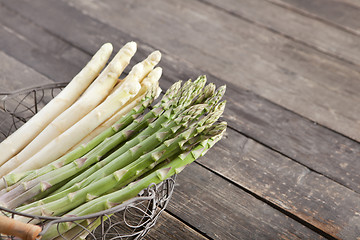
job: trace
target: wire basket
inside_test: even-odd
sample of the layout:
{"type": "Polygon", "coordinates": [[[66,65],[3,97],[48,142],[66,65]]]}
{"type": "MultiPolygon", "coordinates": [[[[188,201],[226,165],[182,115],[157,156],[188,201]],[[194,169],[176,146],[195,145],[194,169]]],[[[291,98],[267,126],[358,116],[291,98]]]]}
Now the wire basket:
{"type": "MultiPolygon", "coordinates": [[[[171,197],[174,188],[175,180],[174,176],[157,185],[152,185],[142,191],[138,196],[127,201],[110,209],[93,214],[80,217],[55,217],[37,216],[25,214],[1,207],[0,208],[0,214],[13,218],[21,216],[26,218],[29,223],[35,222],[42,227],[41,236],[45,233],[51,225],[67,222],[76,225],[72,238],[67,238],[59,233],[59,239],[76,239],[83,235],[87,235],[87,239],[141,239],[155,224],[160,214],[166,207],[171,197]],[[95,223],[97,227],[94,229],[95,223]]],[[[0,93],[0,142],[22,125],[35,114],[64,88],[67,83],[54,83],[11,92],[0,93]]],[[[0,235],[0,239],[18,239],[14,236],[0,235]]]]}

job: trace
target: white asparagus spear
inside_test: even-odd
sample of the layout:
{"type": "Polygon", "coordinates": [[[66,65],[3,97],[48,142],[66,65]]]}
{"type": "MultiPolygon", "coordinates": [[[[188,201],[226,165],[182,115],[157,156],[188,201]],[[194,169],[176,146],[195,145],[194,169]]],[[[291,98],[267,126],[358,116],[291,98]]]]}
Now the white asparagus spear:
{"type": "MultiPolygon", "coordinates": [[[[72,80],[63,90],[40,111],[21,127],[2,142],[0,144],[0,166],[6,162],[10,158],[16,154],[22,149],[50,123],[55,118],[79,98],[79,97],[89,85],[98,75],[105,65],[112,52],[112,46],[109,42],[102,46],[87,64],[72,80]]],[[[1,177],[4,174],[0,174],[1,177]]]]}
{"type": "Polygon", "coordinates": [[[0,169],[0,176],[8,173],[31,157],[49,142],[54,139],[83,117],[92,110],[106,98],[113,88],[117,81],[118,77],[129,63],[136,51],[136,43],[132,42],[128,43],[119,51],[108,65],[75,103],[63,112],[55,119],[21,151],[15,156],[6,162],[0,169]]]}
{"type": "MultiPolygon", "coordinates": [[[[126,79],[121,86],[114,92],[102,103],[78,122],[48,144],[38,152],[25,162],[11,172],[21,172],[39,168],[55,160],[66,152],[94,129],[111,116],[124,104],[131,98],[137,95],[137,94],[141,88],[141,85],[138,78],[135,77],[126,79]]],[[[159,80],[161,75],[161,69],[156,68],[146,77],[152,80],[151,82],[159,80]]],[[[134,76],[138,76],[135,73],[134,76]]]]}
{"type": "MultiPolygon", "coordinates": [[[[137,96],[129,101],[117,112],[110,118],[103,123],[95,129],[78,144],[74,147],[87,142],[112,125],[119,119],[128,112],[134,107],[136,106],[146,92],[147,86],[141,90],[137,96]]],[[[139,69],[138,74],[139,72],[139,78],[144,79],[149,73],[159,62],[161,58],[161,53],[158,51],[153,51],[147,58],[141,62],[135,65],[132,71],[139,69]]],[[[126,80],[126,78],[120,82],[115,88],[116,90],[122,82],[126,80]]],[[[131,71],[127,77],[133,77],[131,71]]],[[[140,81],[142,84],[142,80],[140,81]]]]}
{"type": "Polygon", "coordinates": [[[102,71],[98,77],[89,87],[79,99],[68,109],[45,128],[24,150],[4,164],[0,169],[0,176],[10,172],[33,156],[46,145],[73,125],[92,110],[107,97],[113,88],[118,78],[129,63],[132,57],[135,53],[137,47],[135,42],[129,42],[122,48],[120,50],[106,68],[102,71]]]}

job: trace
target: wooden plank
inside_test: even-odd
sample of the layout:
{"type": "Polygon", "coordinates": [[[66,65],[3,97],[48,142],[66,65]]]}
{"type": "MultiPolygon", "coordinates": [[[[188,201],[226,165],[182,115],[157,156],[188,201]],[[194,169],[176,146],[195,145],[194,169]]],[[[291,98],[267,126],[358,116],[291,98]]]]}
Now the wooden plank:
{"type": "Polygon", "coordinates": [[[90,59],[88,55],[78,50],[78,49],[69,47],[69,44],[47,33],[42,29],[30,23],[26,20],[11,12],[5,8],[0,7],[0,48],[6,53],[21,62],[25,62],[34,69],[55,81],[60,82],[66,82],[71,80],[73,76],[75,76],[80,68],[90,59]],[[41,37],[46,34],[46,38],[41,37]]]}
{"type": "Polygon", "coordinates": [[[360,37],[318,20],[280,6],[264,0],[255,0],[249,1],[243,0],[239,1],[233,0],[220,1],[212,0],[201,0],[215,7],[236,15],[240,18],[243,18],[258,25],[278,33],[307,45],[309,45],[320,51],[353,63],[359,65],[360,65],[360,48],[358,44],[360,37]]]}
{"type": "MultiPolygon", "coordinates": [[[[25,87],[35,86],[52,82],[52,81],[28,67],[1,51],[0,52],[0,92],[5,92],[17,90],[25,87]]],[[[2,112],[4,108],[3,100],[3,96],[0,96],[0,141],[2,141],[7,135],[15,130],[14,123],[18,127],[22,125],[22,123],[16,119],[9,118],[9,114],[2,112]]],[[[9,101],[9,106],[7,105],[8,108],[13,109],[13,107],[16,103],[9,101]]]]}
{"type": "Polygon", "coordinates": [[[107,0],[100,3],[96,2],[65,0],[81,11],[103,22],[137,37],[154,46],[159,46],[164,51],[189,61],[196,67],[209,72],[237,86],[246,88],[274,102],[317,122],[359,141],[360,137],[360,126],[358,122],[360,112],[352,102],[360,102],[360,97],[357,93],[360,87],[356,82],[360,77],[359,71],[354,71],[354,66],[320,53],[315,50],[224,12],[196,0],[182,1],[150,1],[137,1],[137,4],[118,4],[113,0],[107,0]]]}
{"type": "MultiPolygon", "coordinates": [[[[211,238],[216,239],[322,239],[322,237],[290,218],[286,217],[281,213],[245,192],[236,186],[196,164],[191,164],[179,174],[177,178],[177,185],[174,191],[173,198],[168,207],[168,210],[190,224],[199,229],[211,238]]],[[[208,155],[212,155],[213,151],[208,155]]]]}
{"type": "Polygon", "coordinates": [[[359,143],[355,142],[328,129],[302,118],[295,114],[284,110],[280,107],[257,96],[250,92],[239,89],[235,92],[230,86],[227,91],[228,97],[228,103],[224,118],[229,122],[229,124],[246,135],[284,154],[298,162],[330,178],[355,191],[360,193],[360,174],[358,170],[360,168],[360,164],[358,160],[360,156],[360,147],[359,143]]]}
{"type": "Polygon", "coordinates": [[[259,196],[265,199],[323,231],[335,238],[346,239],[356,239],[360,234],[360,217],[359,213],[360,205],[360,194],[354,192],[336,183],[320,174],[316,173],[284,156],[258,143],[239,134],[238,132],[228,129],[226,139],[219,142],[211,152],[199,161],[202,164],[259,196]]]}
{"type": "Polygon", "coordinates": [[[5,52],[0,51],[0,92],[12,91],[26,87],[35,86],[52,82],[52,81],[25,65],[19,62],[13,58],[4,53],[5,52]]]}
{"type": "Polygon", "coordinates": [[[144,239],[152,239],[156,240],[161,239],[171,239],[175,240],[180,239],[199,239],[203,240],[208,239],[188,226],[165,211],[160,215],[160,216],[156,223],[147,234],[144,239]]]}
{"type": "Polygon", "coordinates": [[[268,0],[270,1],[293,10],[298,11],[306,15],[311,16],[332,24],[338,27],[346,30],[356,35],[360,35],[360,3],[355,0],[347,0],[343,1],[333,0],[268,0]]]}
{"type": "Polygon", "coordinates": [[[0,22],[19,38],[31,43],[31,45],[35,45],[39,47],[50,55],[58,59],[63,59],[70,63],[76,67],[81,67],[88,62],[88,54],[78,49],[73,47],[67,42],[61,39],[57,36],[52,34],[44,29],[34,24],[27,19],[19,15],[5,7],[0,7],[0,22]],[[45,38],[43,37],[44,33],[47,37],[45,38]]]}
{"type": "MultiPolygon", "coordinates": [[[[250,92],[234,86],[230,84],[227,91],[227,97],[228,103],[225,118],[234,127],[249,136],[282,153],[356,191],[360,192],[360,182],[359,173],[355,170],[359,168],[358,159],[360,155],[359,144],[298,116],[250,92]]],[[[131,40],[131,36],[94,20],[64,5],[57,5],[60,16],[62,11],[67,12],[74,18],[66,18],[74,23],[71,27],[60,29],[63,24],[59,23],[55,13],[51,13],[54,18],[53,22],[49,19],[47,27],[54,29],[60,24],[58,28],[65,39],[75,45],[81,45],[86,52],[96,48],[96,44],[101,41],[103,36],[109,36],[110,40],[121,39],[114,44],[117,48],[126,41],[131,40]],[[81,30],[82,26],[94,26],[79,34],[75,34],[81,30]],[[102,29],[102,34],[89,34],[97,29],[102,29]]],[[[189,77],[195,77],[199,74],[204,72],[189,66],[165,53],[161,65],[165,69],[161,85],[165,90],[173,82],[179,79],[185,79],[189,77]]],[[[138,52],[135,58],[140,59],[152,50],[148,45],[140,42],[138,52]]],[[[224,82],[208,74],[210,80],[219,85],[224,82]]]]}

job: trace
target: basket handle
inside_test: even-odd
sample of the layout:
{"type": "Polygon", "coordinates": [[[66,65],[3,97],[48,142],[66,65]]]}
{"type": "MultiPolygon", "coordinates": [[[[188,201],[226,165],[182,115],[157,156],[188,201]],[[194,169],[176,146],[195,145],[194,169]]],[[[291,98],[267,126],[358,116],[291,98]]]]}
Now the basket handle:
{"type": "Polygon", "coordinates": [[[0,216],[0,233],[7,235],[18,237],[24,240],[29,240],[40,239],[39,233],[41,232],[42,228],[39,226],[31,224],[24,223],[11,218],[9,218],[4,216],[0,216]]]}

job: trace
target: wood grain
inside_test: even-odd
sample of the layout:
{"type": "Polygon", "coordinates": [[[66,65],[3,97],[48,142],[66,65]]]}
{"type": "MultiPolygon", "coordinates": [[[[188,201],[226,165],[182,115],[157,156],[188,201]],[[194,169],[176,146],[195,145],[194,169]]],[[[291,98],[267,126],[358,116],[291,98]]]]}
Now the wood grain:
{"type": "Polygon", "coordinates": [[[220,141],[211,152],[199,161],[202,164],[259,196],[271,202],[281,208],[293,214],[308,223],[322,230],[334,238],[347,239],[356,239],[360,234],[360,218],[359,214],[360,204],[360,194],[356,193],[305,167],[267,148],[260,144],[241,135],[235,131],[228,129],[225,141],[220,141]]]}
{"type": "Polygon", "coordinates": [[[49,83],[53,82],[52,81],[35,71],[31,68],[17,61],[17,60],[1,51],[0,52],[0,61],[1,65],[0,70],[0,92],[13,91],[22,88],[34,86],[49,83]]]}
{"type": "Polygon", "coordinates": [[[0,48],[8,54],[12,56],[21,62],[31,63],[30,66],[34,69],[55,81],[60,82],[70,81],[78,72],[85,63],[91,59],[87,55],[77,49],[69,46],[69,44],[47,33],[42,29],[30,23],[25,19],[20,17],[7,9],[0,7],[0,48]],[[46,34],[46,38],[42,37],[46,34]]]}
{"type": "Polygon", "coordinates": [[[358,143],[336,133],[315,123],[300,117],[292,112],[286,111],[280,107],[257,96],[250,92],[239,89],[235,92],[232,87],[229,87],[227,92],[228,96],[228,102],[226,111],[224,116],[231,126],[248,136],[277,151],[278,151],[313,170],[320,173],[353,190],[360,193],[360,177],[359,172],[360,164],[358,160],[360,157],[360,147],[358,143]]]}
{"type": "Polygon", "coordinates": [[[179,220],[172,216],[172,215],[165,211],[161,214],[154,227],[153,226],[147,235],[146,235],[144,239],[155,239],[153,240],[162,239],[171,239],[175,240],[180,239],[200,239],[202,240],[209,239],[197,232],[193,229],[179,220]]]}
{"type": "Polygon", "coordinates": [[[210,5],[249,21],[255,24],[268,29],[274,32],[302,43],[334,57],[339,58],[345,61],[360,65],[360,48],[358,44],[360,37],[353,34],[316,19],[306,16],[300,13],[267,1],[261,0],[254,0],[250,1],[242,0],[238,1],[234,0],[217,1],[213,0],[202,0],[210,5]]]}
{"type": "Polygon", "coordinates": [[[360,35],[360,3],[355,0],[294,0],[270,0],[270,1],[294,10],[319,19],[357,35],[360,35]]]}
{"type": "Polygon", "coordinates": [[[360,140],[359,128],[360,111],[351,103],[360,101],[359,96],[356,92],[360,86],[355,82],[360,78],[360,74],[342,62],[277,34],[202,3],[195,0],[183,1],[154,1],[150,3],[143,1],[134,1],[130,4],[118,4],[113,0],[106,0],[100,4],[96,1],[90,2],[65,0],[81,11],[118,29],[122,30],[166,51],[189,61],[196,67],[209,72],[237,86],[246,88],[274,102],[317,122],[357,140],[360,140]],[[178,9],[182,9],[182,14],[174,14],[178,9]],[[133,16],[143,16],[137,19],[133,16]]]}
{"type": "MultiPolygon", "coordinates": [[[[181,218],[214,239],[321,239],[323,238],[291,219],[257,199],[220,177],[195,164],[191,164],[178,175],[176,187],[174,191],[173,198],[168,207],[169,211],[181,218]]],[[[213,152],[208,155],[213,155],[213,152]]]]}

